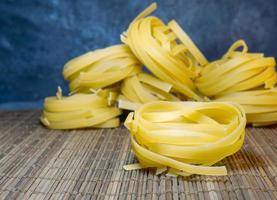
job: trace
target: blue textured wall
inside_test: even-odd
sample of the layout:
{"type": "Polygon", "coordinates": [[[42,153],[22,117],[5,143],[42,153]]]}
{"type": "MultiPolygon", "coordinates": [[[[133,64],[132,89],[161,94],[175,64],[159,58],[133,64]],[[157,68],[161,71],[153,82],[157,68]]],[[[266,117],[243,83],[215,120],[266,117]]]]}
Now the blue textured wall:
{"type": "MultiPolygon", "coordinates": [[[[64,63],[71,58],[92,49],[99,48],[118,43],[120,33],[126,29],[130,21],[144,8],[152,2],[148,0],[140,1],[109,0],[0,0],[0,103],[4,103],[0,107],[35,107],[40,105],[39,101],[45,97],[55,93],[57,85],[67,88],[67,84],[62,78],[61,71],[64,63]],[[17,104],[8,102],[30,102],[37,102],[39,103],[17,104]]],[[[157,1],[159,7],[155,14],[164,20],[176,19],[209,59],[215,59],[222,55],[231,43],[241,38],[246,40],[252,51],[264,52],[270,56],[277,56],[277,0],[250,0],[246,1],[238,0],[169,0],[167,1],[157,1]]]]}

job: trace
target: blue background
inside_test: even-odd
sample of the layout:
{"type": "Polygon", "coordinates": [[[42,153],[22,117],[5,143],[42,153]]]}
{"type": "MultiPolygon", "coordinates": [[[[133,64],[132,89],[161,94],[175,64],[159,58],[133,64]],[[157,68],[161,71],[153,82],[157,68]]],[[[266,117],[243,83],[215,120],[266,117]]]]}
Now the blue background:
{"type": "MultiPolygon", "coordinates": [[[[57,85],[61,85],[66,90],[67,84],[63,79],[61,73],[64,63],[69,59],[93,49],[106,47],[120,42],[119,36],[128,26],[132,19],[152,1],[148,0],[140,1],[109,0],[0,0],[0,104],[0,108],[11,108],[16,109],[21,108],[40,107],[43,97],[55,94],[57,85]]],[[[277,56],[277,1],[273,0],[264,1],[260,0],[221,0],[169,0],[167,1],[157,1],[158,9],[155,14],[166,22],[174,18],[192,38],[209,60],[219,58],[236,39],[245,39],[252,51],[263,52],[269,56],[277,56]]]]}

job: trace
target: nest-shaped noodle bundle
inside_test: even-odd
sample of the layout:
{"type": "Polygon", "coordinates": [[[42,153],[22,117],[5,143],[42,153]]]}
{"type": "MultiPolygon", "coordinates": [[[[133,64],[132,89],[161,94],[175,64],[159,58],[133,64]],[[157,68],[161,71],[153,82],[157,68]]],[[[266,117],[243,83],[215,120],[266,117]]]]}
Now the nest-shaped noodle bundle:
{"type": "Polygon", "coordinates": [[[100,128],[109,128],[118,127],[120,124],[119,118],[116,117],[121,114],[121,110],[115,107],[111,106],[116,100],[116,96],[113,91],[107,90],[102,90],[92,94],[75,94],[71,96],[63,97],[61,89],[58,89],[57,96],[45,98],[44,105],[44,110],[40,119],[41,121],[46,127],[54,129],[72,129],[89,127],[100,128]]]}
{"type": "Polygon", "coordinates": [[[248,123],[252,123],[255,126],[262,126],[269,125],[277,123],[277,88],[272,88],[274,89],[264,89],[248,91],[238,92],[225,95],[219,97],[214,101],[229,101],[238,103],[242,105],[246,113],[248,123]]]}
{"type": "Polygon", "coordinates": [[[208,63],[207,59],[203,55],[188,36],[175,21],[171,21],[167,27],[159,18],[152,16],[145,17],[157,8],[155,3],[151,5],[139,15],[135,19],[129,26],[128,30],[121,35],[121,40],[128,45],[136,56],[155,76],[164,81],[172,84],[173,88],[190,99],[201,100],[200,95],[196,92],[193,80],[198,74],[200,69],[199,65],[204,65],[208,63]]]}
{"type": "Polygon", "coordinates": [[[254,89],[260,86],[264,86],[266,88],[273,88],[277,80],[275,69],[275,59],[272,57],[264,57],[264,55],[259,53],[248,53],[248,48],[246,44],[243,40],[239,40],[233,44],[225,55],[224,55],[222,59],[210,63],[201,71],[200,76],[196,81],[196,85],[200,92],[205,95],[209,97],[214,97],[235,92],[237,92],[254,89]],[[242,51],[235,51],[242,46],[242,51]]]}
{"type": "Polygon", "coordinates": [[[153,76],[149,74],[145,73],[139,73],[139,74],[126,78],[122,83],[120,89],[122,95],[119,96],[118,101],[119,108],[131,110],[135,110],[136,109],[144,103],[155,101],[163,100],[166,101],[179,101],[179,97],[178,99],[171,91],[172,86],[169,84],[160,80],[153,76]]]}
{"type": "Polygon", "coordinates": [[[237,152],[243,144],[245,133],[246,118],[243,109],[238,104],[218,102],[173,102],[157,101],[145,104],[133,113],[130,113],[125,122],[125,126],[130,130],[132,149],[138,160],[139,164],[128,165],[123,167],[127,170],[146,168],[157,168],[157,174],[166,171],[171,175],[180,175],[184,176],[192,174],[215,175],[226,175],[226,167],[209,167],[224,158],[237,152]]]}
{"type": "Polygon", "coordinates": [[[129,76],[131,76],[141,71],[141,65],[137,58],[133,54],[127,46],[122,44],[123,45],[116,45],[106,48],[90,52],[75,58],[71,60],[65,64],[63,74],[64,74],[64,78],[70,81],[70,90],[75,92],[78,91],[83,91],[86,89],[93,89],[104,88],[120,81],[129,76]]]}

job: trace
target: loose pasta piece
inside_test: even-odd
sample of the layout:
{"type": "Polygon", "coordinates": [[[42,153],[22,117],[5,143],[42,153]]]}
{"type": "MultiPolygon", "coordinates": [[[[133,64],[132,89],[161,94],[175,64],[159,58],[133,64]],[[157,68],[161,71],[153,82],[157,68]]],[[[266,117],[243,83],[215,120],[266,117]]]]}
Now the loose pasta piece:
{"type": "Polygon", "coordinates": [[[158,18],[153,16],[146,16],[156,9],[156,4],[154,3],[147,8],[140,14],[134,20],[129,26],[128,30],[121,35],[122,42],[129,46],[138,59],[157,77],[162,80],[171,84],[172,84],[173,88],[187,97],[191,99],[198,100],[202,99],[201,95],[197,93],[193,81],[197,76],[202,65],[206,65],[208,61],[188,36],[175,21],[171,21],[168,26],[158,18]]]}
{"type": "Polygon", "coordinates": [[[241,106],[233,103],[215,102],[177,102],[155,101],[143,105],[137,110],[129,114],[124,124],[129,130],[131,134],[131,142],[133,151],[139,161],[139,165],[130,165],[124,166],[124,170],[131,170],[145,168],[157,168],[157,174],[167,171],[168,175],[176,175],[187,176],[192,174],[213,175],[226,175],[227,171],[224,166],[220,167],[211,166],[224,158],[237,152],[241,147],[244,141],[246,120],[245,114],[241,106]]]}

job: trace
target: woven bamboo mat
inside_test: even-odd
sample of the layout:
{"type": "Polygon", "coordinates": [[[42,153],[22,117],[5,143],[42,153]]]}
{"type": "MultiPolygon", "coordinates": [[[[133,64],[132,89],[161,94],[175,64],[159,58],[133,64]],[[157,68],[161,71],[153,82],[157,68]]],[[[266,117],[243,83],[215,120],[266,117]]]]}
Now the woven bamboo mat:
{"type": "Polygon", "coordinates": [[[1,112],[0,113],[0,199],[225,199],[277,199],[277,149],[277,126],[265,128],[248,128],[246,140],[242,150],[232,156],[225,159],[220,163],[227,166],[229,175],[224,177],[201,176],[195,175],[187,178],[177,177],[155,176],[153,170],[123,171],[122,165],[137,162],[130,150],[128,131],[122,127],[117,129],[59,131],[46,129],[40,125],[38,121],[39,111],[1,112]]]}

